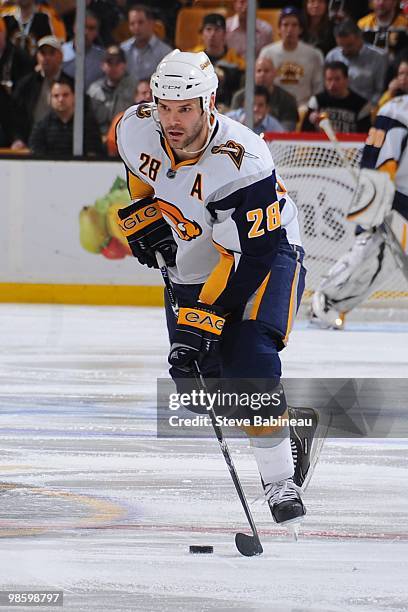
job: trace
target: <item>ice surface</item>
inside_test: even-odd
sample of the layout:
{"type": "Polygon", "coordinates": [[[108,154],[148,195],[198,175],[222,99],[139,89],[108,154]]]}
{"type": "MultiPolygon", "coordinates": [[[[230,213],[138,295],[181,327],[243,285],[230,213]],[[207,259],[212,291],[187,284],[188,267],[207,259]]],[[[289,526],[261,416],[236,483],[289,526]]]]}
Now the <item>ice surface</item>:
{"type": "MultiPolygon", "coordinates": [[[[64,589],[64,609],[77,610],[197,611],[214,610],[294,612],[394,612],[408,609],[408,450],[406,440],[332,440],[327,442],[305,498],[308,513],[297,544],[273,524],[266,506],[256,502],[251,505],[266,553],[261,558],[242,558],[234,547],[234,532],[245,529],[245,519],[215,440],[156,439],[155,410],[155,378],[166,375],[167,338],[161,309],[0,305],[0,589],[64,589]],[[188,553],[189,544],[213,544],[214,555],[194,556],[188,553]]],[[[289,346],[282,354],[285,376],[347,376],[402,377],[408,374],[407,326],[396,324],[351,324],[345,332],[313,330],[302,321],[292,334],[289,346]]],[[[245,440],[230,440],[231,451],[249,500],[261,495],[255,463],[245,440]]]]}

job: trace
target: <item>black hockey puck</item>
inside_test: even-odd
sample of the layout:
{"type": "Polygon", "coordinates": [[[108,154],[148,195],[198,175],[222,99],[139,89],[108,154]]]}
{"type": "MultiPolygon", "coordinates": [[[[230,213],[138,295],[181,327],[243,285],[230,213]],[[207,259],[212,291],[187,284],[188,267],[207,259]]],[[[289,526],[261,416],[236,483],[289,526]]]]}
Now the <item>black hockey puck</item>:
{"type": "Polygon", "coordinates": [[[190,553],[195,554],[206,554],[213,553],[213,546],[208,546],[190,545],[189,550],[190,553]]]}

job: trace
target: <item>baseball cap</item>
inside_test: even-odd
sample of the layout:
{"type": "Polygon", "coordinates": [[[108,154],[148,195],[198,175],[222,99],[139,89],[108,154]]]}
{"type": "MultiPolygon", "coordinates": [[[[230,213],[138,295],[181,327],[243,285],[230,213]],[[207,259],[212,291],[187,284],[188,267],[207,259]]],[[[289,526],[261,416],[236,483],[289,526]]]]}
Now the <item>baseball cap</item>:
{"type": "Polygon", "coordinates": [[[54,36],[50,35],[42,37],[38,42],[37,45],[37,49],[39,49],[44,46],[49,46],[62,52],[62,45],[60,40],[54,36]]]}
{"type": "Polygon", "coordinates": [[[120,61],[121,62],[126,63],[126,57],[124,51],[117,45],[110,45],[105,51],[103,61],[107,62],[111,59],[115,59],[120,61]]]}
{"type": "Polygon", "coordinates": [[[206,15],[205,14],[202,25],[202,29],[203,29],[208,25],[212,25],[223,29],[226,30],[226,21],[223,15],[216,13],[211,13],[206,15]]]}
{"type": "Polygon", "coordinates": [[[279,16],[279,24],[281,23],[282,19],[289,16],[293,16],[297,18],[299,22],[300,25],[302,25],[302,21],[301,12],[296,7],[292,6],[288,6],[284,8],[283,8],[279,16]]]}

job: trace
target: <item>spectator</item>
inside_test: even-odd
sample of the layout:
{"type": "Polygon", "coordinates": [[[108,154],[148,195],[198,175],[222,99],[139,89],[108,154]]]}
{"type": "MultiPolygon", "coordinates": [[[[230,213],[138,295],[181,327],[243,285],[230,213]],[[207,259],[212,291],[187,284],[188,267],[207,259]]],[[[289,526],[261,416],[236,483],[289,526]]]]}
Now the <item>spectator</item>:
{"type": "MultiPolygon", "coordinates": [[[[234,49],[240,55],[245,57],[247,45],[247,34],[246,30],[247,16],[247,10],[248,0],[234,0],[234,5],[235,14],[226,20],[226,41],[229,47],[234,49]]],[[[255,44],[255,52],[257,57],[261,49],[266,45],[271,43],[273,39],[272,27],[265,21],[260,19],[256,19],[255,44]]]]}
{"type": "Polygon", "coordinates": [[[138,83],[135,89],[134,94],[134,103],[137,104],[144,102],[148,102],[149,103],[153,101],[152,92],[150,86],[150,81],[145,79],[141,79],[138,83]]]}
{"type": "MultiPolygon", "coordinates": [[[[267,88],[269,96],[269,110],[272,116],[276,118],[283,127],[285,131],[294,131],[298,120],[298,115],[296,98],[286,91],[274,83],[276,71],[272,61],[266,58],[258,58],[255,64],[255,85],[260,85],[267,88]]],[[[232,109],[237,109],[244,106],[245,93],[245,89],[241,89],[234,94],[231,105],[232,109]]]]}
{"type": "Polygon", "coordinates": [[[14,138],[14,116],[12,103],[9,95],[6,89],[0,84],[0,147],[10,147],[14,138]]]}
{"type": "Polygon", "coordinates": [[[54,11],[44,4],[36,4],[35,0],[17,0],[15,5],[5,7],[1,12],[6,24],[8,38],[30,58],[34,58],[37,48],[37,42],[46,35],[53,35],[63,41],[66,40],[66,34],[65,27],[61,19],[57,18],[54,11]]]}
{"type": "Polygon", "coordinates": [[[16,140],[12,146],[16,149],[25,148],[34,123],[39,121],[49,112],[49,97],[52,82],[62,75],[62,47],[60,41],[53,36],[46,36],[38,42],[37,60],[38,64],[36,70],[24,76],[16,85],[12,95],[18,121],[16,128],[16,140]]]}
{"type": "MultiPolygon", "coordinates": [[[[276,118],[269,114],[269,94],[267,88],[257,84],[254,89],[253,118],[254,123],[253,130],[256,134],[260,135],[266,132],[284,132],[283,128],[276,118]]],[[[241,123],[245,124],[246,118],[244,107],[228,112],[227,116],[241,123]]]]}
{"type": "MultiPolygon", "coordinates": [[[[106,136],[106,146],[109,157],[119,157],[116,141],[116,127],[125,112],[122,111],[116,115],[112,121],[106,136]]],[[[140,80],[134,91],[134,97],[133,102],[136,104],[145,103],[149,103],[153,101],[152,92],[150,86],[150,82],[147,80],[140,80]]]]}
{"type": "Polygon", "coordinates": [[[301,13],[295,8],[291,6],[282,9],[279,19],[279,30],[282,40],[267,46],[262,49],[259,57],[271,59],[277,70],[277,76],[274,82],[296,97],[298,106],[306,105],[312,95],[322,90],[323,86],[323,56],[320,50],[316,49],[300,40],[302,29],[301,13]]]}
{"type": "MultiPolygon", "coordinates": [[[[98,36],[99,28],[99,23],[98,19],[91,11],[87,11],[85,22],[85,90],[95,81],[103,76],[101,65],[104,55],[104,50],[100,47],[94,44],[98,36]]],[[[63,71],[73,79],[75,78],[75,42],[72,40],[63,45],[63,71]]]]}
{"type": "Polygon", "coordinates": [[[387,64],[387,56],[383,51],[365,43],[364,42],[361,31],[355,23],[350,20],[346,20],[335,27],[335,33],[336,41],[338,46],[330,51],[326,58],[326,62],[339,61],[345,63],[348,67],[350,87],[357,93],[371,102],[372,106],[376,106],[382,93],[387,64]]]}
{"type": "MultiPolygon", "coordinates": [[[[329,0],[329,7],[330,19],[334,15],[338,15],[340,20],[344,17],[345,14],[349,15],[355,20],[367,14],[369,9],[368,6],[370,0],[329,0]]],[[[283,8],[288,4],[283,0],[259,0],[259,3],[262,8],[283,8]]],[[[291,4],[297,8],[301,9],[302,4],[302,0],[294,0],[291,4]]]]}
{"type": "MultiPolygon", "coordinates": [[[[119,22],[121,15],[121,9],[116,0],[86,0],[86,8],[97,18],[99,23],[98,36],[95,40],[95,44],[105,47],[114,44],[112,33],[119,22]]],[[[68,39],[72,38],[74,33],[74,28],[76,13],[76,0],[70,8],[64,11],[63,19],[67,30],[68,39]]],[[[61,4],[66,4],[66,0],[61,0],[61,4]]]]}
{"type": "Polygon", "coordinates": [[[333,22],[329,19],[328,8],[328,0],[304,0],[303,11],[303,19],[305,26],[302,36],[303,41],[321,50],[324,56],[333,48],[336,46],[333,30],[333,22]]]}
{"type": "Polygon", "coordinates": [[[379,101],[378,107],[380,108],[394,97],[402,95],[408,94],[408,55],[400,61],[398,66],[397,73],[396,77],[389,83],[387,91],[383,94],[379,101]]]}
{"type": "Polygon", "coordinates": [[[308,105],[308,111],[303,122],[302,131],[319,131],[319,123],[322,112],[327,114],[335,132],[342,133],[367,133],[371,127],[370,118],[371,105],[367,100],[351,90],[348,83],[348,68],[343,62],[332,62],[325,65],[324,74],[325,90],[311,98],[308,105]]]}
{"type": "Polygon", "coordinates": [[[87,0],[87,9],[91,11],[98,19],[99,23],[99,35],[97,43],[104,47],[105,47],[115,44],[112,34],[113,30],[118,24],[120,19],[121,11],[119,6],[117,0],[87,0]]]}
{"type": "Polygon", "coordinates": [[[384,49],[390,53],[391,57],[395,57],[396,54],[403,49],[408,47],[408,16],[400,14],[398,6],[400,0],[372,0],[373,12],[360,19],[357,24],[363,33],[364,40],[376,47],[384,49]]]}
{"type": "MultiPolygon", "coordinates": [[[[51,89],[51,110],[41,121],[35,124],[30,138],[29,146],[35,156],[49,156],[53,158],[62,158],[73,157],[73,121],[75,101],[75,93],[73,81],[69,78],[61,78],[53,83],[51,89]]],[[[96,123],[91,115],[86,114],[84,120],[84,156],[99,156],[103,154],[102,144],[96,123]]]]}
{"type": "Polygon", "coordinates": [[[17,48],[11,41],[6,39],[6,29],[4,21],[0,16],[0,84],[2,84],[8,93],[10,93],[15,83],[26,74],[33,69],[32,63],[24,52],[17,48]]]}
{"type": "Polygon", "coordinates": [[[204,51],[207,55],[214,66],[219,79],[219,86],[217,92],[217,103],[222,105],[229,106],[231,102],[231,98],[234,92],[239,88],[245,67],[245,61],[233,48],[229,48],[226,41],[226,22],[223,15],[216,13],[212,13],[204,16],[201,31],[203,43],[190,50],[194,52],[204,51]]]}
{"type": "Polygon", "coordinates": [[[104,77],[92,83],[88,90],[88,95],[91,100],[92,109],[102,135],[106,134],[115,115],[131,106],[133,102],[133,95],[135,84],[133,77],[129,76],[126,70],[126,58],[124,52],[120,47],[113,45],[106,50],[102,66],[104,77]]]}
{"type": "Polygon", "coordinates": [[[134,35],[120,45],[125,52],[129,74],[137,81],[144,79],[150,79],[158,63],[172,50],[171,47],[162,41],[153,33],[154,29],[154,14],[149,7],[142,5],[134,5],[129,8],[128,15],[129,30],[134,35]]]}

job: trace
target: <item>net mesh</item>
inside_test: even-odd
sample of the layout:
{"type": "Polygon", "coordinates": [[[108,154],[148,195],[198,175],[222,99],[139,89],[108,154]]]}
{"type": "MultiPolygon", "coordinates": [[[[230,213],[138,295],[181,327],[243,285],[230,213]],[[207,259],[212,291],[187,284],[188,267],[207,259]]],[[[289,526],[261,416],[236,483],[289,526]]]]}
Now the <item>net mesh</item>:
{"type": "MultiPolygon", "coordinates": [[[[290,195],[298,206],[301,232],[306,255],[305,264],[308,271],[306,278],[306,288],[303,301],[307,303],[318,286],[322,276],[351,246],[354,236],[355,225],[346,220],[345,216],[354,194],[355,182],[331,143],[318,141],[284,140],[274,139],[266,139],[278,172],[283,179],[290,195]]],[[[364,305],[369,307],[401,309],[408,306],[408,291],[404,291],[407,284],[402,272],[395,266],[394,274],[383,279],[364,305]]],[[[353,167],[358,168],[362,153],[363,143],[357,142],[344,142],[340,144],[353,167]]],[[[386,257],[392,257],[389,252],[386,257]]]]}

